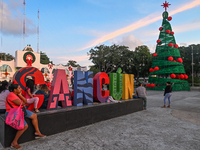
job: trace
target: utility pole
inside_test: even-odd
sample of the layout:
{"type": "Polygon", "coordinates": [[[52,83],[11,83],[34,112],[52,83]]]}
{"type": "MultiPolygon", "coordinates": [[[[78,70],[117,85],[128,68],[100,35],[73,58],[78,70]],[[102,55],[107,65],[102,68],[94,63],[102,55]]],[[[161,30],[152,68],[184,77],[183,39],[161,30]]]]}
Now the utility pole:
{"type": "Polygon", "coordinates": [[[4,60],[2,59],[2,55],[3,43],[3,39],[2,35],[3,27],[3,18],[4,20],[3,15],[3,8],[4,10],[3,5],[3,0],[2,0],[2,4],[1,7],[2,5],[1,10],[1,60],[4,60]]]}
{"type": "Polygon", "coordinates": [[[37,33],[37,53],[39,53],[39,8],[38,10],[38,20],[37,33]]]}
{"type": "Polygon", "coordinates": [[[25,0],[24,1],[23,3],[24,7],[24,12],[23,16],[24,14],[23,23],[23,48],[25,48],[25,3],[26,5],[25,0]]]}
{"type": "Polygon", "coordinates": [[[192,50],[192,88],[194,86],[194,82],[193,69],[193,46],[191,46],[192,50]]]}

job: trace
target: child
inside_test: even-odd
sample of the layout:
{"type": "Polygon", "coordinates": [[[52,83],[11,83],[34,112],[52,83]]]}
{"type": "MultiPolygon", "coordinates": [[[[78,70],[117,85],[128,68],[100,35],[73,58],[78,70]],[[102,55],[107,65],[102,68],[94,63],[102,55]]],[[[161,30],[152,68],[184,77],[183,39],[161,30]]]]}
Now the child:
{"type": "Polygon", "coordinates": [[[39,108],[45,108],[46,110],[47,106],[49,97],[49,89],[47,85],[46,84],[42,84],[40,87],[40,88],[36,93],[36,95],[44,95],[44,100],[42,106],[39,108]]]}
{"type": "Polygon", "coordinates": [[[34,80],[30,79],[28,79],[26,83],[26,92],[25,90],[26,94],[25,92],[25,97],[27,100],[27,104],[31,104],[34,103],[34,110],[36,113],[41,112],[37,109],[38,101],[39,103],[39,98],[37,97],[33,97],[32,93],[34,92],[34,80]]]}

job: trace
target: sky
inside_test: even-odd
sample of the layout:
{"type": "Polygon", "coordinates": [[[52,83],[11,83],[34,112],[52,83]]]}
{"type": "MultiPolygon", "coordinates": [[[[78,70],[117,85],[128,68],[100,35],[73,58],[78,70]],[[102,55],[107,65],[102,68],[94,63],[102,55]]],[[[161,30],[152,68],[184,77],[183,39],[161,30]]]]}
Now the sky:
{"type": "MultiPolygon", "coordinates": [[[[36,53],[37,51],[37,45],[38,9],[39,11],[39,50],[47,54],[50,59],[55,64],[66,64],[70,60],[74,60],[82,66],[88,66],[93,65],[87,54],[91,48],[101,44],[104,44],[109,46],[113,44],[128,46],[130,50],[134,51],[136,46],[147,45],[152,53],[155,52],[156,42],[159,36],[159,28],[162,24],[162,14],[165,9],[161,6],[166,0],[144,0],[140,1],[132,0],[26,0],[25,11],[25,25],[26,23],[25,45],[30,44],[36,53]]],[[[180,46],[187,46],[191,44],[200,44],[200,0],[167,0],[171,4],[167,10],[172,19],[170,23],[175,34],[176,43],[180,46]]],[[[24,9],[23,0],[0,0],[0,24],[1,30],[0,35],[1,40],[0,51],[5,53],[9,53],[15,57],[15,50],[23,50],[23,27],[24,9]]]]}

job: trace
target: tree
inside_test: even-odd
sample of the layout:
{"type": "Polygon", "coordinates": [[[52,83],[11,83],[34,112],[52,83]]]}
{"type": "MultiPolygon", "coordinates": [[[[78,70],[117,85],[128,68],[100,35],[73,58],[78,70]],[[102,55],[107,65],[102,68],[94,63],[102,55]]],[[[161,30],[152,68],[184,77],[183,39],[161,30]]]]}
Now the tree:
{"type": "Polygon", "coordinates": [[[184,69],[185,67],[186,74],[191,76],[192,74],[192,54],[191,56],[192,52],[192,47],[193,49],[193,62],[194,72],[194,76],[197,76],[198,78],[198,73],[200,73],[200,44],[194,45],[196,44],[192,44],[187,47],[185,47],[183,46],[179,47],[180,53],[182,57],[183,61],[184,69]]]}
{"type": "Polygon", "coordinates": [[[49,64],[49,63],[53,64],[53,62],[49,60],[51,59],[45,54],[47,53],[43,53],[41,50],[40,52],[40,63],[43,64],[49,64]]]}
{"type": "Polygon", "coordinates": [[[154,84],[157,87],[152,87],[148,89],[157,90],[163,90],[165,87],[165,82],[170,81],[175,84],[171,86],[173,86],[173,90],[178,91],[186,90],[190,90],[189,84],[188,84],[187,80],[183,80],[188,78],[187,77],[184,67],[182,63],[182,59],[177,45],[175,40],[174,33],[169,22],[172,18],[168,16],[168,12],[166,11],[162,13],[163,18],[162,27],[159,28],[160,32],[159,39],[157,40],[156,53],[154,53],[153,61],[152,63],[152,67],[150,70],[151,74],[150,72],[149,82],[154,84]],[[176,77],[178,79],[173,79],[176,77]]]}
{"type": "Polygon", "coordinates": [[[66,66],[70,66],[71,64],[72,67],[76,67],[80,65],[78,64],[77,63],[77,62],[73,60],[69,60],[67,64],[66,65],[66,66]]]}
{"type": "Polygon", "coordinates": [[[89,60],[92,60],[93,64],[94,62],[94,67],[97,69],[99,69],[99,72],[105,72],[107,73],[114,72],[116,71],[118,67],[124,68],[125,70],[125,66],[126,62],[128,59],[126,54],[129,52],[128,47],[124,46],[114,45],[116,44],[109,46],[102,45],[98,46],[96,46],[93,50],[93,48],[87,53],[90,57],[89,60]]]}
{"type": "Polygon", "coordinates": [[[0,56],[0,60],[6,61],[10,61],[16,58],[13,57],[13,56],[8,53],[9,54],[3,53],[1,53],[0,56]]]}
{"type": "Polygon", "coordinates": [[[133,67],[133,72],[130,72],[135,75],[136,80],[139,82],[139,77],[143,77],[144,78],[148,76],[149,75],[149,71],[148,71],[151,65],[152,61],[152,56],[149,49],[146,45],[144,45],[136,47],[135,51],[133,52],[133,56],[131,57],[132,59],[133,65],[132,63],[133,67]]]}
{"type": "Polygon", "coordinates": [[[99,69],[94,66],[90,66],[90,69],[87,71],[93,71],[93,75],[94,77],[96,73],[97,74],[99,71],[99,69]]]}

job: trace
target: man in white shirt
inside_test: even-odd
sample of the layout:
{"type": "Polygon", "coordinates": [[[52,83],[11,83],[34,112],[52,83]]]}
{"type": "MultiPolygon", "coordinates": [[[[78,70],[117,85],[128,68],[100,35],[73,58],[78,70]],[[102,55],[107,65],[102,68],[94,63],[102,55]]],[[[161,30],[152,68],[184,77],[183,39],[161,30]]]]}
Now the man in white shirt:
{"type": "Polygon", "coordinates": [[[139,87],[137,88],[136,89],[136,93],[139,98],[143,99],[143,109],[146,110],[147,96],[146,98],[147,92],[146,94],[146,89],[147,88],[143,87],[142,83],[139,83],[139,87]]]}

